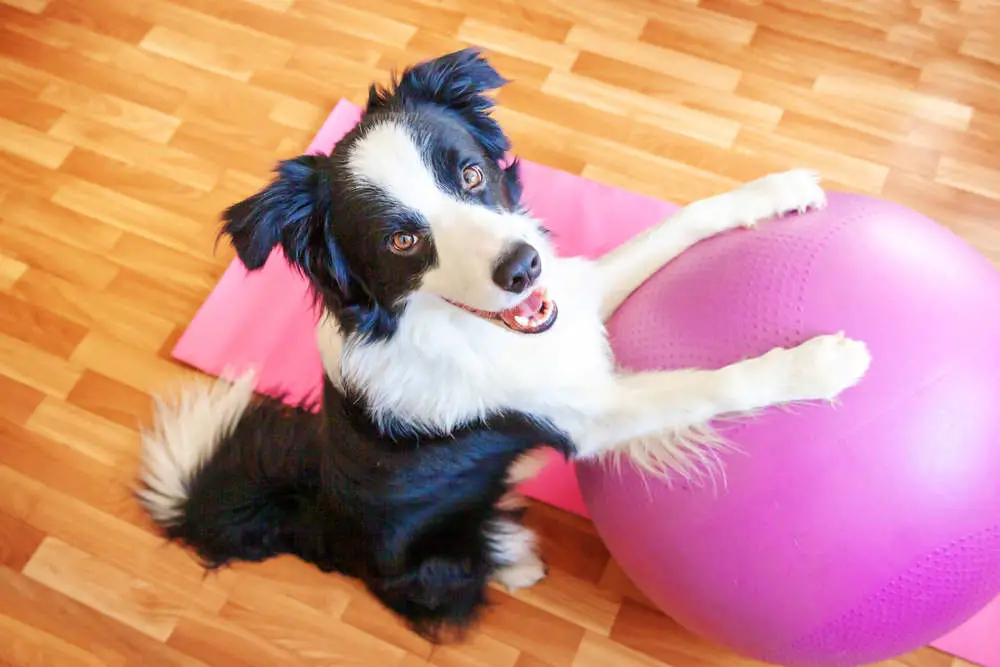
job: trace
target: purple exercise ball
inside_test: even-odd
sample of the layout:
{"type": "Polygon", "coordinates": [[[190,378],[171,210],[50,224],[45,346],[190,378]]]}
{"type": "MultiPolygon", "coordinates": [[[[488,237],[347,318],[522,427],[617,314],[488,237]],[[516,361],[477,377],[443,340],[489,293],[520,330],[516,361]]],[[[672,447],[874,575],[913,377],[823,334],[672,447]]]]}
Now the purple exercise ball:
{"type": "Polygon", "coordinates": [[[842,395],[839,405],[809,404],[786,410],[771,408],[746,420],[722,424],[721,432],[739,451],[721,453],[724,475],[693,484],[675,476],[669,484],[642,474],[628,464],[578,463],[577,474],[588,511],[613,556],[644,593],[667,614],[687,628],[748,657],[791,667],[853,666],[887,659],[930,643],[966,621],[1000,592],[1000,272],[984,257],[948,229],[907,208],[866,196],[830,192],[826,209],[763,222],[754,230],[735,230],[700,243],[662,269],[630,297],[608,323],[612,344],[621,366],[630,370],[715,368],[823,333],[843,332],[868,344],[873,360],[865,379],[842,395]]]}

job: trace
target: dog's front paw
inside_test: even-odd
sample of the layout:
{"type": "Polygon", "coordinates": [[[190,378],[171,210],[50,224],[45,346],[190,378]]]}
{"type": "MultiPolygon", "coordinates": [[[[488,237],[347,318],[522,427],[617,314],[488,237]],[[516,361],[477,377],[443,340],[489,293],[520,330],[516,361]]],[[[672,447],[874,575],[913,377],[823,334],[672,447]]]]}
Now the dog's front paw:
{"type": "Polygon", "coordinates": [[[817,336],[788,351],[788,401],[817,400],[833,400],[845,390],[855,385],[864,377],[871,363],[871,355],[865,343],[848,338],[842,333],[817,336]]]}
{"type": "Polygon", "coordinates": [[[741,204],[737,216],[744,227],[753,227],[760,221],[793,212],[803,213],[808,210],[823,208],[826,204],[826,195],[820,184],[821,176],[817,171],[806,169],[794,169],[788,171],[770,174],[747,184],[739,191],[741,204]]]}

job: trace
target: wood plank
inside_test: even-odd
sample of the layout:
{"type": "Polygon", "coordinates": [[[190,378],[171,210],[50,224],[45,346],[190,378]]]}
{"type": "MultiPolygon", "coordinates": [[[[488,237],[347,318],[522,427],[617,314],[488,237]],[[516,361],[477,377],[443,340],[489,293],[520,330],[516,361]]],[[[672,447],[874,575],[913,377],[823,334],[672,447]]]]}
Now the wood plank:
{"type": "Polygon", "coordinates": [[[57,190],[52,199],[54,203],[86,216],[93,218],[126,232],[142,236],[170,248],[204,256],[204,228],[202,224],[187,217],[172,213],[164,209],[82,179],[67,178],[65,185],[57,190]]]}
{"type": "Polygon", "coordinates": [[[32,269],[22,276],[10,290],[11,295],[26,302],[44,304],[45,308],[90,330],[98,330],[121,342],[152,351],[160,348],[175,326],[173,321],[150,312],[140,301],[124,297],[117,297],[51,274],[39,269],[32,269]]]}
{"type": "Polygon", "coordinates": [[[39,94],[40,101],[62,110],[69,111],[125,131],[155,143],[167,143],[181,122],[179,118],[108,94],[96,93],[87,87],[59,81],[52,83],[39,94]]]}
{"type": "Polygon", "coordinates": [[[491,594],[494,604],[482,625],[482,632],[502,643],[542,659],[545,664],[555,667],[571,665],[585,632],[583,628],[500,591],[492,590],[491,594]]]}
{"type": "Polygon", "coordinates": [[[152,401],[149,395],[93,371],[86,370],[67,397],[68,402],[92,414],[114,422],[131,429],[136,430],[149,423],[152,413],[152,401]]]}
{"type": "Polygon", "coordinates": [[[83,369],[71,361],[37,348],[5,333],[0,333],[0,373],[15,381],[52,396],[65,397],[76,383],[83,369]]]}
{"type": "Polygon", "coordinates": [[[51,127],[63,114],[63,110],[54,106],[37,100],[35,94],[23,88],[11,80],[0,80],[0,117],[19,125],[42,132],[47,132],[51,127]]]}
{"type": "Polygon", "coordinates": [[[0,290],[7,291],[11,290],[14,286],[27,271],[29,267],[26,263],[8,256],[0,254],[0,290]]]}
{"type": "Polygon", "coordinates": [[[4,118],[0,117],[0,150],[29,161],[48,169],[56,169],[66,158],[73,147],[67,143],[59,140],[47,134],[4,118]]]}
{"type": "Polygon", "coordinates": [[[131,577],[103,561],[93,557],[54,538],[47,538],[35,552],[23,571],[27,577],[160,641],[165,641],[172,632],[183,609],[183,603],[158,589],[155,585],[131,577]]]}
{"type": "Polygon", "coordinates": [[[98,462],[112,467],[125,460],[132,460],[137,438],[134,431],[62,400],[48,397],[37,408],[24,425],[27,430],[50,439],[93,459],[98,462]]]}
{"type": "Polygon", "coordinates": [[[111,64],[84,57],[68,49],[57,48],[9,30],[0,27],[0,55],[20,62],[22,66],[41,70],[48,73],[49,80],[73,81],[80,85],[85,85],[99,92],[117,96],[135,103],[167,113],[171,112],[184,97],[184,90],[159,84],[142,75],[117,68],[111,64]]]}
{"type": "Polygon", "coordinates": [[[26,343],[34,346],[56,356],[67,358],[87,333],[87,328],[56,314],[36,303],[25,302],[4,294],[0,294],[0,329],[26,343]]]}
{"type": "Polygon", "coordinates": [[[151,144],[103,123],[70,113],[60,118],[49,131],[50,135],[91,152],[158,175],[175,182],[204,191],[210,190],[217,185],[222,170],[220,166],[168,145],[151,144]]]}
{"type": "MultiPolygon", "coordinates": [[[[207,664],[169,647],[102,613],[11,569],[4,567],[0,569],[0,608],[5,616],[18,622],[21,626],[33,628],[92,656],[95,664],[125,667],[138,664],[173,665],[180,667],[207,667],[207,664]]],[[[40,653],[46,657],[53,654],[46,641],[40,653]]]]}
{"type": "Polygon", "coordinates": [[[241,626],[271,642],[276,646],[308,660],[348,666],[384,665],[394,667],[405,659],[406,651],[341,622],[334,616],[285,595],[268,593],[253,587],[235,587],[220,616],[241,626]]]}
{"type": "MultiPolygon", "coordinates": [[[[87,454],[11,422],[0,419],[0,433],[5,439],[5,446],[0,453],[0,463],[20,480],[14,485],[36,490],[29,494],[33,501],[30,506],[37,510],[40,503],[51,505],[52,492],[60,498],[71,499],[65,503],[71,509],[59,520],[64,521],[73,516],[79,516],[79,512],[72,511],[77,505],[91,507],[119,520],[145,526],[147,520],[141,517],[131,496],[127,465],[134,462],[123,463],[121,468],[108,465],[87,454]]],[[[23,515],[32,525],[52,535],[54,527],[42,523],[37,513],[23,515]]],[[[88,516],[89,525],[76,526],[75,530],[94,531],[93,516],[88,516]]],[[[105,530],[94,537],[102,539],[113,533],[105,530]]],[[[127,547],[123,555],[130,554],[127,547]]]]}
{"type": "Polygon", "coordinates": [[[32,526],[27,522],[11,515],[4,511],[0,511],[0,566],[19,571],[26,564],[45,537],[45,533],[32,526]]]}
{"type": "Polygon", "coordinates": [[[310,663],[290,651],[277,647],[266,639],[236,623],[213,614],[189,610],[181,617],[166,644],[177,651],[203,661],[210,665],[239,665],[249,667],[304,667],[310,663]]]}
{"type": "Polygon", "coordinates": [[[623,61],[635,65],[648,67],[665,74],[675,76],[689,82],[720,90],[730,91],[734,89],[740,79],[740,72],[734,67],[723,65],[664,46],[658,46],[644,42],[639,42],[616,38],[585,26],[576,25],[567,37],[567,43],[580,49],[623,61]]]}
{"type": "Polygon", "coordinates": [[[0,404],[0,418],[17,425],[22,425],[28,419],[45,397],[44,393],[15,380],[5,375],[0,375],[0,394],[5,398],[0,404]]]}

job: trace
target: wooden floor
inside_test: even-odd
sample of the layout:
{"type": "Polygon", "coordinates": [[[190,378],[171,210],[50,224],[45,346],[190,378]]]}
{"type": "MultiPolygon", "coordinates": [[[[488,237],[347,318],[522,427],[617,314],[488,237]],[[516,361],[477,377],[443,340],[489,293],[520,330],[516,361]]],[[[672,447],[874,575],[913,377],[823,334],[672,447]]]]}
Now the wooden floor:
{"type": "MultiPolygon", "coordinates": [[[[190,373],[169,360],[170,349],[233,255],[229,247],[213,245],[219,211],[262,186],[274,161],[301,152],[339,98],[360,102],[369,83],[408,63],[473,43],[487,48],[501,71],[517,81],[501,93],[499,116],[523,157],[682,203],[728,189],[771,170],[810,165],[826,174],[828,187],[872,193],[909,205],[947,223],[994,259],[1000,258],[1000,16],[996,0],[279,0],[0,0],[0,663],[12,665],[295,665],[575,667],[696,666],[750,664],[687,635],[635,593],[587,523],[541,506],[530,511],[554,571],[545,583],[512,597],[496,591],[496,607],[468,645],[434,649],[409,634],[354,585],[285,559],[205,577],[188,555],[158,539],[127,493],[136,466],[137,426],[149,418],[149,395],[190,373]]],[[[917,667],[965,664],[926,648],[893,664],[917,667]]]]}

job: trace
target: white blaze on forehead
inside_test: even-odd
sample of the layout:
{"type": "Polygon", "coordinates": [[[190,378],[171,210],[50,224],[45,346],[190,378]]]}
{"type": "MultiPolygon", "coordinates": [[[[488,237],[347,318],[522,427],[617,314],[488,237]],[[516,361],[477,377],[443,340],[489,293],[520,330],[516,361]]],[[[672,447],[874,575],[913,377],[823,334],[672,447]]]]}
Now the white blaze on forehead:
{"type": "Polygon", "coordinates": [[[372,129],[356,143],[348,159],[348,166],[354,176],[380,188],[403,206],[428,214],[433,214],[448,197],[439,187],[430,168],[423,160],[419,146],[408,129],[403,125],[393,122],[383,122],[372,129]]]}

